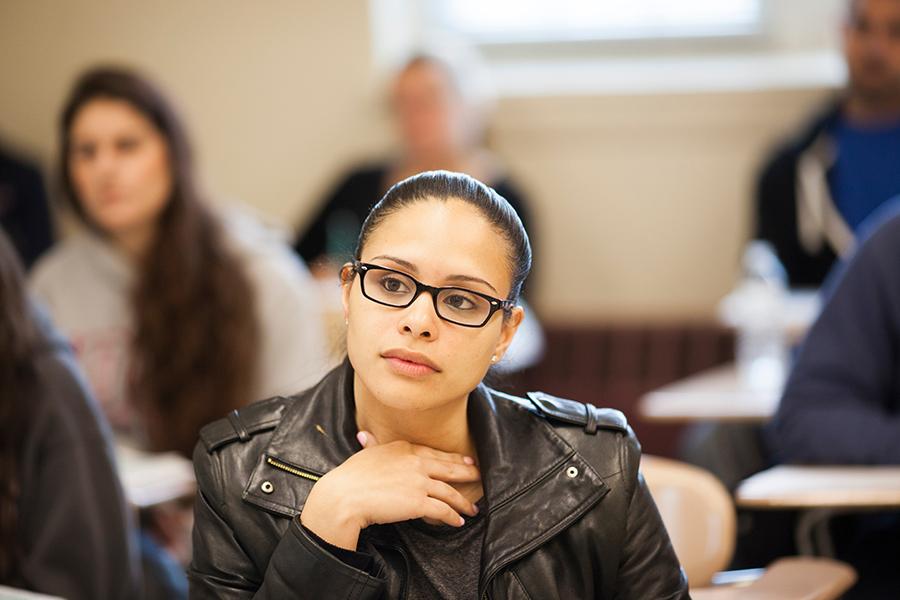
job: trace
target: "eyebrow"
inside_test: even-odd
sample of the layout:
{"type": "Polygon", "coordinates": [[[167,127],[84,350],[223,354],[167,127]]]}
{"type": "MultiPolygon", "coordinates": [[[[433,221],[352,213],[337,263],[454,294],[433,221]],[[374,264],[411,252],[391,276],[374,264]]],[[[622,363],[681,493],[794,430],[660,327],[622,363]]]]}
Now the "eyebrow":
{"type": "MultiPolygon", "coordinates": [[[[490,283],[483,279],[473,276],[458,274],[447,276],[446,281],[457,282],[481,283],[491,289],[494,293],[499,295],[499,292],[490,283]]],[[[412,263],[403,259],[389,255],[379,255],[370,260],[377,260],[381,259],[388,260],[397,264],[409,271],[414,275],[418,275],[418,268],[412,263]]]]}

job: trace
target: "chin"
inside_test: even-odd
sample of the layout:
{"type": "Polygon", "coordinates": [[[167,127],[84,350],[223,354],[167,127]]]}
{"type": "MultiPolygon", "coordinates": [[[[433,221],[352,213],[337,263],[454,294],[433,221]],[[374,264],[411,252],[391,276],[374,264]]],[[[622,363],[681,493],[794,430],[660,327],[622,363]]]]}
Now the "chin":
{"type": "Polygon", "coordinates": [[[436,385],[437,374],[431,376],[426,379],[418,379],[406,377],[393,372],[386,364],[380,371],[372,383],[374,387],[370,390],[382,403],[396,408],[419,409],[428,407],[422,405],[423,401],[436,400],[436,390],[442,386],[436,385]]]}
{"type": "Polygon", "coordinates": [[[119,214],[112,212],[107,212],[109,213],[96,215],[93,220],[102,230],[112,235],[117,235],[126,233],[136,228],[136,220],[131,214],[119,214]]]}
{"type": "Polygon", "coordinates": [[[434,380],[413,379],[394,373],[386,364],[378,368],[371,370],[365,375],[360,374],[360,378],[372,396],[380,403],[395,410],[413,411],[426,410],[442,404],[444,400],[443,395],[437,392],[446,388],[434,380]]]}

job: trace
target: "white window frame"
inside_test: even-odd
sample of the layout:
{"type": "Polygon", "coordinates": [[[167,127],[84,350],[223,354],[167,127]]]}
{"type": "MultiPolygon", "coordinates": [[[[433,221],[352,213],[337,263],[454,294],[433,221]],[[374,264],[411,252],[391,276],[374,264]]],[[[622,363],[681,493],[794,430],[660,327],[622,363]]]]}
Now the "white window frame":
{"type": "MultiPolygon", "coordinates": [[[[602,33],[598,30],[595,34],[585,33],[573,33],[568,35],[550,31],[519,35],[513,34],[505,36],[489,34],[481,36],[473,34],[466,37],[470,42],[483,49],[495,47],[527,46],[537,47],[575,44],[580,45],[600,45],[608,47],[612,45],[638,43],[677,42],[683,44],[696,40],[707,41],[711,39],[722,40],[746,40],[766,35],[771,0],[756,0],[759,10],[759,16],[757,20],[745,27],[736,28],[732,30],[686,29],[680,32],[674,30],[668,31],[638,30],[602,33]]],[[[439,29],[447,26],[443,19],[437,0],[424,0],[421,13],[428,26],[439,29]]],[[[465,32],[453,32],[464,36],[465,32]]]]}
{"type": "MultiPolygon", "coordinates": [[[[762,0],[760,25],[751,32],[720,35],[557,41],[469,41],[482,55],[494,78],[496,90],[500,96],[591,94],[750,90],[777,87],[834,87],[842,85],[845,75],[838,39],[840,19],[846,0],[762,0]]],[[[429,14],[429,0],[369,0],[372,29],[373,68],[377,79],[382,80],[412,52],[433,47],[459,44],[460,38],[442,29],[429,14]]]]}

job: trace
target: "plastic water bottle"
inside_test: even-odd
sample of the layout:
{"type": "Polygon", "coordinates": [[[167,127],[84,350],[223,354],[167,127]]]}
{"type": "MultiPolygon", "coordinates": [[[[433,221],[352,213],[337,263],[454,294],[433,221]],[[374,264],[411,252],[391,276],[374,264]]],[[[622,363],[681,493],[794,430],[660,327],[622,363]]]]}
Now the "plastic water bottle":
{"type": "Polygon", "coordinates": [[[724,299],[720,307],[722,318],[737,329],[736,348],[736,358],[739,378],[744,387],[756,390],[778,390],[783,384],[786,376],[788,363],[788,349],[784,318],[784,309],[787,296],[787,277],[784,269],[768,242],[753,240],[746,248],[742,259],[743,277],[736,289],[724,299]]]}

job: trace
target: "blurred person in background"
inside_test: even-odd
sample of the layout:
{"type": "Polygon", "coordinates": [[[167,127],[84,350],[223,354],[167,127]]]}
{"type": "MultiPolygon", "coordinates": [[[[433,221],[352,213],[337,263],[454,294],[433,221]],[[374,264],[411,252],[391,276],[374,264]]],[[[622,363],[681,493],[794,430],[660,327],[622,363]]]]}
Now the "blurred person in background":
{"type": "Polygon", "coordinates": [[[0,585],[60,596],[72,600],[130,600],[139,596],[140,573],[136,534],[114,467],[109,428],[82,379],[67,343],[55,332],[45,316],[35,311],[25,296],[22,270],[15,252],[5,235],[0,231],[0,585]]]}
{"type": "Polygon", "coordinates": [[[520,216],[530,235],[528,207],[515,185],[511,182],[497,158],[482,146],[487,115],[487,93],[478,78],[458,63],[462,60],[445,54],[423,54],[410,58],[398,71],[390,84],[388,102],[400,145],[397,155],[372,164],[354,167],[341,180],[321,203],[318,210],[296,238],[295,249],[314,270],[323,269],[331,276],[352,253],[363,222],[371,209],[391,185],[415,173],[439,169],[463,172],[487,183],[507,199],[520,216]]]}
{"type": "MultiPolygon", "coordinates": [[[[466,173],[490,185],[514,207],[530,235],[534,238],[527,203],[496,157],[483,146],[489,99],[488,87],[479,75],[482,71],[480,63],[474,55],[442,52],[416,54],[401,67],[391,82],[388,102],[400,144],[399,153],[382,161],[352,168],[321,203],[319,209],[297,237],[294,248],[320,278],[334,278],[340,267],[351,256],[362,225],[371,208],[393,184],[418,172],[442,169],[466,173]]],[[[533,310],[526,305],[526,319],[504,363],[498,366],[498,371],[517,371],[534,364],[542,357],[544,345],[543,331],[533,310]]]]}
{"type": "Polygon", "coordinates": [[[757,227],[756,236],[772,242],[793,287],[817,287],[822,283],[836,259],[852,249],[860,225],[874,210],[900,192],[900,3],[896,0],[850,0],[843,32],[843,45],[849,80],[845,91],[794,138],[782,146],[768,159],[759,179],[756,194],[757,227]]]}
{"type": "Polygon", "coordinates": [[[49,308],[60,328],[71,338],[93,386],[117,433],[136,445],[151,450],[173,450],[189,457],[200,426],[255,398],[299,391],[317,380],[325,370],[323,338],[316,297],[305,268],[261,226],[244,216],[221,212],[207,204],[196,184],[186,132],[169,103],[152,84],[131,70],[97,68],[79,78],[62,112],[59,155],[64,199],[85,227],[53,249],[36,267],[30,281],[33,289],[49,308]]]}
{"type": "MultiPolygon", "coordinates": [[[[900,251],[900,198],[877,211],[861,228],[862,237],[870,232],[850,259],[837,268],[826,284],[828,297],[822,311],[803,344],[784,391],[776,414],[766,431],[769,448],[777,462],[830,465],[900,465],[900,272],[897,267],[900,251]]],[[[900,598],[900,573],[897,568],[900,555],[900,512],[838,518],[833,525],[838,557],[854,564],[860,575],[860,583],[847,598],[900,598]]]]}
{"type": "MultiPolygon", "coordinates": [[[[286,246],[248,217],[213,209],[204,199],[195,180],[186,131],[169,102],[156,87],[132,70],[101,67],[82,74],[72,90],[61,115],[59,156],[63,196],[83,226],[42,258],[32,272],[30,284],[72,344],[120,443],[149,451],[174,451],[189,457],[201,426],[255,399],[297,392],[316,382],[326,369],[327,352],[317,294],[307,270],[286,246]]],[[[190,556],[191,510],[186,504],[181,510],[159,509],[145,516],[157,541],[182,563],[190,556]]]]}
{"type": "Polygon", "coordinates": [[[7,234],[26,268],[30,268],[39,256],[53,244],[53,224],[47,201],[43,180],[39,169],[33,164],[0,144],[0,226],[7,234]]]}

